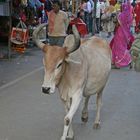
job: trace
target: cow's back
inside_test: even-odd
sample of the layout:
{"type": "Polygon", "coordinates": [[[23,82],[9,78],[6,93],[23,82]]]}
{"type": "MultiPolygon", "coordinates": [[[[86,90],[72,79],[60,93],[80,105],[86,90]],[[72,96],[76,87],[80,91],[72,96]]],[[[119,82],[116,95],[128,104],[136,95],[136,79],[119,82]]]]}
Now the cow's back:
{"type": "MultiPolygon", "coordinates": [[[[66,87],[68,85],[74,85],[71,87],[75,88],[79,83],[79,85],[83,83],[85,84],[84,89],[85,89],[84,96],[88,95],[95,94],[104,87],[108,78],[111,68],[111,51],[109,47],[107,42],[104,40],[96,37],[92,37],[92,38],[82,41],[80,48],[74,52],[69,55],[69,58],[72,60],[76,62],[76,63],[71,62],[67,65],[67,69],[61,81],[62,87],[66,87]]],[[[67,92],[65,90],[65,93],[62,93],[64,97],[60,96],[64,99],[68,96],[66,96],[67,92]]]]}
{"type": "Polygon", "coordinates": [[[88,64],[87,71],[87,82],[85,87],[85,91],[84,94],[87,95],[96,93],[100,91],[105,85],[107,81],[111,68],[111,51],[109,46],[106,40],[97,37],[93,37],[87,40],[88,41],[83,42],[81,46],[84,57],[87,61],[87,66],[88,64]]]}

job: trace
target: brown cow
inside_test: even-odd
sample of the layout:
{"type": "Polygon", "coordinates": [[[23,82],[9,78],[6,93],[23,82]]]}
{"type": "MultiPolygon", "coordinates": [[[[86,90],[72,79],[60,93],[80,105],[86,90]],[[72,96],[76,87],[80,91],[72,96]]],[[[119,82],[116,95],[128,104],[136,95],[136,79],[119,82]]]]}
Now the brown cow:
{"type": "Polygon", "coordinates": [[[74,115],[77,110],[81,100],[84,96],[85,102],[82,112],[82,121],[87,121],[88,117],[88,103],[90,96],[96,94],[97,96],[97,112],[94,124],[94,128],[98,128],[100,124],[100,114],[101,102],[102,92],[106,84],[111,68],[111,51],[109,47],[107,42],[103,39],[96,37],[92,37],[82,42],[80,48],[80,37],[78,32],[75,26],[73,26],[73,34],[67,36],[64,43],[63,47],[55,46],[51,46],[47,44],[42,43],[38,38],[38,32],[47,24],[40,24],[37,28],[33,33],[33,38],[37,46],[43,50],[44,54],[44,67],[45,71],[44,80],[42,87],[42,91],[47,94],[54,93],[57,86],[59,91],[61,98],[64,103],[66,110],[66,115],[64,119],[64,130],[62,135],[61,140],[73,140],[74,135],[71,122],[74,115]]]}

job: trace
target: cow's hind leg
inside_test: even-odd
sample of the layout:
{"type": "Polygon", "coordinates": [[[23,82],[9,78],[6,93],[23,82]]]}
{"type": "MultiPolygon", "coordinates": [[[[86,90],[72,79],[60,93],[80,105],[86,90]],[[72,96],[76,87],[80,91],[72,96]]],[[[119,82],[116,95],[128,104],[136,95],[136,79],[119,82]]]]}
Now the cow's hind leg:
{"type": "Polygon", "coordinates": [[[96,102],[97,109],[96,110],[96,115],[94,123],[94,126],[92,126],[96,129],[100,128],[100,113],[102,101],[102,91],[104,90],[101,90],[101,92],[97,93],[96,102]]]}
{"type": "Polygon", "coordinates": [[[81,120],[86,123],[88,120],[88,104],[90,96],[86,96],[88,97],[84,97],[84,106],[82,112],[81,120]]]}

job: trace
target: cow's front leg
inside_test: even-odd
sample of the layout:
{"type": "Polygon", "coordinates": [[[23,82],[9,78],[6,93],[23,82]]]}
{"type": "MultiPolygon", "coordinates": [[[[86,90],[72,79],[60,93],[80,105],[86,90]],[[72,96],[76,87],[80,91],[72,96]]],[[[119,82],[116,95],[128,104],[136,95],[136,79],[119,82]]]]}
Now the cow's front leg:
{"type": "Polygon", "coordinates": [[[69,130],[67,135],[66,140],[74,140],[74,134],[72,126],[72,124],[70,124],[69,130]]]}
{"type": "MultiPolygon", "coordinates": [[[[74,138],[74,134],[72,126],[72,122],[69,127],[68,134],[67,133],[67,138],[65,139],[69,140],[73,140],[74,138]]],[[[64,102],[65,106],[66,115],[68,112],[69,112],[72,101],[72,98],[71,98],[66,102],[64,102]]]]}
{"type": "MultiPolygon", "coordinates": [[[[64,123],[64,128],[63,137],[62,135],[61,140],[74,140],[74,133],[72,128],[72,124],[68,125],[70,126],[65,126],[65,125],[64,123]]],[[[65,120],[64,119],[64,121],[65,121],[65,120]]]]}
{"type": "MultiPolygon", "coordinates": [[[[72,132],[71,134],[70,132],[68,134],[69,129],[73,129],[71,128],[73,127],[70,128],[70,127],[72,120],[73,117],[78,108],[79,105],[82,98],[82,91],[81,90],[77,90],[73,96],[72,95],[72,100],[70,108],[64,119],[64,127],[63,134],[61,138],[61,140],[73,140],[74,136],[72,132]]],[[[73,132],[72,130],[69,131],[73,132]]]]}

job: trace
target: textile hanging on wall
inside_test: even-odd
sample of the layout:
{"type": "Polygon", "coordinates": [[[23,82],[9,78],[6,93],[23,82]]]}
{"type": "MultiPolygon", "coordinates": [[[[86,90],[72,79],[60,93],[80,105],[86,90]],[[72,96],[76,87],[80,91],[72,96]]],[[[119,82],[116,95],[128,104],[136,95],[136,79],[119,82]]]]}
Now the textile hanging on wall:
{"type": "Polygon", "coordinates": [[[26,44],[28,40],[28,30],[25,24],[24,23],[23,21],[22,23],[21,19],[17,26],[12,28],[11,37],[11,42],[15,44],[21,45],[22,44],[26,44]]]}

